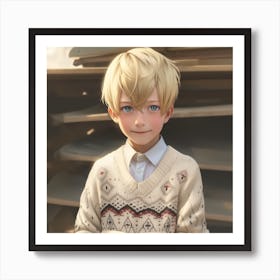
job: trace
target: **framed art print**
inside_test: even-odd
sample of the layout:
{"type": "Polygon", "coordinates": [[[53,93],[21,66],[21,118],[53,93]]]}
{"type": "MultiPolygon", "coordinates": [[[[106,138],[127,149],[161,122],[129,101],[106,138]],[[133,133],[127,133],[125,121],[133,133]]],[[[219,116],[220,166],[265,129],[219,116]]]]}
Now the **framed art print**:
{"type": "MultiPolygon", "coordinates": [[[[29,29],[29,180],[29,250],[34,251],[90,251],[251,251],[251,30],[246,28],[216,29],[35,29],[29,29]],[[175,103],[173,115],[163,128],[162,135],[168,145],[196,160],[200,169],[203,185],[205,217],[209,233],[170,233],[168,219],[164,224],[164,233],[158,233],[157,225],[172,212],[174,219],[178,219],[177,212],[160,200],[153,207],[147,206],[140,197],[136,197],[126,204],[122,202],[120,194],[115,196],[106,221],[106,233],[75,233],[75,222],[80,205],[80,199],[90,171],[95,162],[124,144],[126,140],[118,127],[108,115],[106,106],[100,101],[102,84],[106,70],[114,57],[133,48],[150,47],[173,61],[180,71],[180,84],[178,97],[175,103]],[[133,221],[134,217],[141,225],[137,230],[133,221]],[[120,230],[123,234],[119,234],[116,229],[120,230]]],[[[113,179],[104,186],[104,193],[109,196],[111,190],[116,183],[113,179]]],[[[97,205],[97,209],[104,213],[105,206],[97,205]]],[[[172,184],[172,177],[169,184],[162,192],[167,191],[172,184]]],[[[189,213],[189,223],[195,222],[189,213]]],[[[188,174],[182,173],[181,180],[186,178],[188,174]]],[[[156,185],[152,188],[163,188],[156,185]]]]}

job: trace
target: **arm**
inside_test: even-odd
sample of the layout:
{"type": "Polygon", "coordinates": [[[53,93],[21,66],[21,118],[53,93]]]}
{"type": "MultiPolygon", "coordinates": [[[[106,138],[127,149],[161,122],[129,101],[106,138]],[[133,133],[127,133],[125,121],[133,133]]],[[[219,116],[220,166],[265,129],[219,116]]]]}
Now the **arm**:
{"type": "Polygon", "coordinates": [[[179,176],[178,180],[181,181],[181,189],[179,193],[178,204],[178,210],[177,225],[176,232],[187,232],[192,233],[209,232],[206,225],[205,212],[205,208],[203,190],[203,186],[199,166],[194,160],[190,158],[188,164],[188,168],[177,175],[179,176]]]}
{"type": "Polygon", "coordinates": [[[95,169],[94,165],[90,172],[80,199],[80,207],[76,217],[75,226],[75,232],[102,232],[101,226],[100,209],[100,205],[98,187],[98,183],[96,179],[97,178],[95,169]]]}

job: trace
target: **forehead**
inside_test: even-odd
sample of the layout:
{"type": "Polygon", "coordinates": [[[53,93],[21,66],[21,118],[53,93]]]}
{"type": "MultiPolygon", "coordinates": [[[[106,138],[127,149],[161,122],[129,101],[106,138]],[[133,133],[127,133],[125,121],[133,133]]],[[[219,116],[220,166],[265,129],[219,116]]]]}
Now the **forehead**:
{"type": "MultiPolygon", "coordinates": [[[[159,101],[159,97],[156,89],[155,88],[151,95],[147,98],[146,102],[152,102],[150,101],[156,102],[154,101],[159,101]]],[[[123,92],[122,92],[120,96],[120,102],[123,103],[131,103],[131,98],[128,96],[123,92]]]]}

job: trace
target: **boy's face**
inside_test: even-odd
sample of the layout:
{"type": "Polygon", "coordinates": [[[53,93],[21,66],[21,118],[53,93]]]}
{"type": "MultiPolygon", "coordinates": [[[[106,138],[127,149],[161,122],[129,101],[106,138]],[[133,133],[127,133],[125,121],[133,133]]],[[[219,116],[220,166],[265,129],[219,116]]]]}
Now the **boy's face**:
{"type": "Polygon", "coordinates": [[[157,92],[155,89],[147,100],[143,107],[139,110],[134,107],[130,99],[126,94],[122,93],[120,99],[120,113],[116,114],[109,107],[108,111],[111,117],[119,126],[124,135],[127,137],[130,144],[136,151],[143,153],[145,152],[155,145],[159,139],[160,135],[162,129],[164,124],[168,121],[174,111],[172,106],[166,113],[162,115],[160,109],[160,103],[157,92]]]}

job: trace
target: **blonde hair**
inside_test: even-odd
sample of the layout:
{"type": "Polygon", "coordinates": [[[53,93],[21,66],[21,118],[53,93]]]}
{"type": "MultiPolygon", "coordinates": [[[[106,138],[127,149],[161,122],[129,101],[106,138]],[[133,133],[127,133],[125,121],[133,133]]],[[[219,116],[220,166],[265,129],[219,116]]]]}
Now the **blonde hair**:
{"type": "Polygon", "coordinates": [[[110,64],[105,74],[102,87],[102,95],[101,100],[117,114],[120,110],[119,106],[120,100],[120,95],[123,92],[131,99],[132,105],[139,109],[143,106],[148,98],[156,88],[159,97],[161,112],[164,113],[174,104],[178,94],[180,79],[180,74],[179,70],[171,60],[158,52],[150,48],[135,48],[117,55],[110,64]]]}

